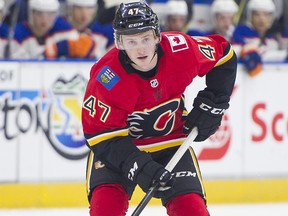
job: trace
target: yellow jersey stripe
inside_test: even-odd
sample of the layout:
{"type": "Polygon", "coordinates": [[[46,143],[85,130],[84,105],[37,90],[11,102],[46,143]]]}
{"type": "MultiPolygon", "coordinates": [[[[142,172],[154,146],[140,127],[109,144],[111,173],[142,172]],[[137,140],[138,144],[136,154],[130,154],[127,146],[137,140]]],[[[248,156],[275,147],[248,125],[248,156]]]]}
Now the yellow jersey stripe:
{"type": "Polygon", "coordinates": [[[203,194],[205,199],[206,199],[206,194],[202,179],[202,177],[198,162],[197,158],[192,148],[190,147],[189,149],[191,156],[193,160],[194,165],[196,170],[199,181],[201,185],[202,191],[203,194]]]}
{"type": "Polygon", "coordinates": [[[185,116],[189,114],[189,113],[187,110],[183,110],[183,115],[185,116]]]}
{"type": "Polygon", "coordinates": [[[87,140],[87,141],[89,145],[89,146],[93,146],[98,144],[99,143],[105,140],[111,139],[115,137],[124,136],[128,136],[128,129],[121,129],[123,130],[119,130],[115,131],[102,134],[95,136],[87,140]]]}
{"type": "Polygon", "coordinates": [[[141,151],[150,152],[154,152],[162,150],[168,148],[179,146],[183,143],[186,138],[181,138],[177,139],[161,142],[148,145],[142,146],[137,146],[141,151]]]}
{"type": "Polygon", "coordinates": [[[93,166],[93,163],[94,153],[91,151],[90,150],[89,157],[87,164],[86,182],[86,187],[87,195],[91,194],[90,193],[90,178],[93,166]]]}
{"type": "Polygon", "coordinates": [[[220,66],[221,65],[225,63],[232,58],[233,54],[234,54],[234,50],[233,50],[231,45],[230,44],[230,49],[227,55],[226,55],[219,60],[218,61],[214,67],[220,66]]]}

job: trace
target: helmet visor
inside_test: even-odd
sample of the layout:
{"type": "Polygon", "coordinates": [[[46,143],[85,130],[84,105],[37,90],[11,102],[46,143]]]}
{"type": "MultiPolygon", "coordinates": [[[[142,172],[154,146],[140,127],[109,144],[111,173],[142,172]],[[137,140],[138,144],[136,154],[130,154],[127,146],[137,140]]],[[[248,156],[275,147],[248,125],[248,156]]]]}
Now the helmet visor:
{"type": "Polygon", "coordinates": [[[155,31],[144,31],[146,32],[130,35],[132,34],[126,35],[120,35],[118,42],[116,42],[116,47],[122,50],[128,50],[146,48],[155,47],[159,42],[159,37],[156,36],[154,32],[155,31]]]}

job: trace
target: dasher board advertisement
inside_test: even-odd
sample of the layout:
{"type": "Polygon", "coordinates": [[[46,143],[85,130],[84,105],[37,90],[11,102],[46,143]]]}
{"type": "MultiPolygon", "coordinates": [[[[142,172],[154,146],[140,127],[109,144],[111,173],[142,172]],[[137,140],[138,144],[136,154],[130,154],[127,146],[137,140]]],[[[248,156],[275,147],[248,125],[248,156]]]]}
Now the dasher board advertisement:
{"type": "MultiPolygon", "coordinates": [[[[32,62],[1,62],[0,77],[0,182],[42,182],[85,181],[86,157],[88,152],[82,130],[81,121],[81,109],[83,96],[93,62],[38,61],[32,62]]],[[[256,77],[249,77],[239,63],[236,83],[230,102],[230,108],[226,111],[220,128],[214,135],[204,142],[194,143],[193,147],[198,158],[203,176],[207,179],[222,178],[226,179],[233,178],[259,178],[288,177],[288,120],[288,102],[287,97],[288,87],[286,83],[288,79],[288,64],[266,64],[261,74],[256,77]]],[[[192,108],[193,100],[199,90],[205,87],[205,78],[196,78],[192,84],[187,89],[185,94],[187,110],[192,108]]]]}

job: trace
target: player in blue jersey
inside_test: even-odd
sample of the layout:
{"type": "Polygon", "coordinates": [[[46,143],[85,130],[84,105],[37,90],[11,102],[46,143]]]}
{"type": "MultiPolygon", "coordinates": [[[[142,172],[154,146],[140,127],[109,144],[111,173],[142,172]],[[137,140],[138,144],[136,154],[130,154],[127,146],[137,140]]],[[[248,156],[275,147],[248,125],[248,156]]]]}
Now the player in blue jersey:
{"type": "Polygon", "coordinates": [[[287,48],[285,47],[281,48],[281,44],[278,37],[271,31],[271,27],[274,20],[275,6],[272,0],[250,0],[247,5],[247,20],[246,24],[242,24],[236,27],[233,36],[232,40],[233,46],[238,56],[239,56],[247,70],[250,76],[254,76],[260,73],[262,69],[263,62],[267,61],[271,61],[275,62],[284,61],[287,56],[287,48]]]}
{"type": "Polygon", "coordinates": [[[66,4],[67,8],[67,19],[77,31],[78,31],[80,35],[84,35],[89,36],[91,40],[95,42],[94,56],[98,59],[102,57],[114,44],[113,31],[112,24],[101,24],[97,21],[94,20],[96,14],[97,4],[97,0],[67,0],[66,4]]]}
{"type": "Polygon", "coordinates": [[[45,57],[45,51],[50,47],[54,46],[58,42],[65,39],[72,39],[76,40],[78,37],[77,31],[65,20],[58,16],[59,8],[59,4],[58,0],[29,0],[29,15],[28,20],[17,24],[15,30],[14,40],[12,41],[11,48],[10,57],[14,59],[41,59],[45,57]]]}

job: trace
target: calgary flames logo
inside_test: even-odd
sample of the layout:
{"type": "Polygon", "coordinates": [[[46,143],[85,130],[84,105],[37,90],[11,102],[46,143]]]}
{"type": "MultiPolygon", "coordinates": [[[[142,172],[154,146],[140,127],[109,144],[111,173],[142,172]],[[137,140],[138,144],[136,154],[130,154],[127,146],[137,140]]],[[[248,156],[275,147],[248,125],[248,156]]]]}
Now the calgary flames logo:
{"type": "Polygon", "coordinates": [[[130,126],[129,130],[130,136],[137,139],[142,138],[146,138],[156,136],[163,136],[170,133],[174,126],[175,122],[175,114],[179,107],[180,101],[175,99],[176,100],[169,101],[154,108],[148,110],[140,111],[135,112],[129,116],[128,121],[130,126]]]}

